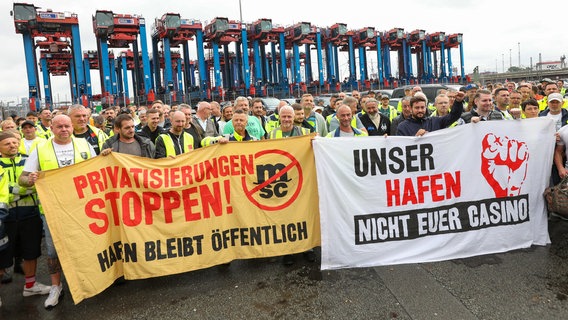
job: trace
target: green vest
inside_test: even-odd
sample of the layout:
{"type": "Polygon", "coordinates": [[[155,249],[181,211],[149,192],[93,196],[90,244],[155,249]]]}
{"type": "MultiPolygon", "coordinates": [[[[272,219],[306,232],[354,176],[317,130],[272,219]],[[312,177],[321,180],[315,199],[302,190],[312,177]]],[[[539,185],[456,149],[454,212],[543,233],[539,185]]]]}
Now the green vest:
{"type": "MultiPolygon", "coordinates": [[[[293,128],[290,137],[294,136],[298,136],[305,135],[310,133],[309,129],[296,126],[293,126],[293,128]]],[[[269,134],[269,139],[276,139],[283,138],[283,133],[281,127],[277,127],[276,129],[272,130],[269,134]]]]}
{"type": "MultiPolygon", "coordinates": [[[[38,146],[37,150],[38,160],[39,166],[41,171],[43,171],[60,168],[59,162],[56,156],[53,144],[53,138],[50,138],[47,142],[43,144],[38,146]]],[[[89,143],[85,139],[72,137],[72,140],[74,152],[74,164],[78,163],[91,158],[91,151],[89,143]]]]}
{"type": "Polygon", "coordinates": [[[10,192],[9,199],[11,206],[32,206],[36,206],[36,201],[30,195],[37,197],[34,187],[26,188],[28,187],[21,187],[18,183],[18,179],[23,171],[26,158],[22,158],[22,155],[17,155],[14,159],[8,158],[0,158],[0,166],[4,171],[4,177],[8,182],[10,192]]]}
{"type": "MultiPolygon", "coordinates": [[[[165,133],[166,134],[160,134],[160,138],[161,136],[166,150],[166,155],[167,157],[172,156],[176,156],[176,154],[173,140],[169,134],[165,133]]],[[[182,153],[186,153],[192,150],[193,150],[193,146],[194,140],[192,135],[184,131],[182,134],[183,136],[184,145],[182,147],[183,150],[182,153]]]]}

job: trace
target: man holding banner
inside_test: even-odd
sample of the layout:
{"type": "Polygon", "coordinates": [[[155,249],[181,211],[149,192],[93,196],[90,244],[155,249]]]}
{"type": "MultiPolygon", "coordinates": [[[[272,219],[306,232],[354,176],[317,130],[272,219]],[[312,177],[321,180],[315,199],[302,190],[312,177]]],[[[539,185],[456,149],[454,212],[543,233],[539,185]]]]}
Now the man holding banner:
{"type": "Polygon", "coordinates": [[[427,101],[423,97],[417,96],[412,97],[410,101],[412,112],[412,117],[399,124],[397,131],[397,135],[402,136],[421,136],[428,132],[446,128],[459,119],[463,111],[463,104],[462,102],[466,94],[460,91],[456,93],[456,97],[450,113],[442,117],[428,117],[426,112],[427,106],[426,107],[427,101]]]}
{"type": "Polygon", "coordinates": [[[172,125],[170,129],[167,133],[160,134],[156,139],[156,148],[155,157],[156,159],[175,156],[193,150],[194,141],[193,136],[186,132],[184,130],[186,123],[185,113],[179,111],[175,111],[172,117],[172,125]]]}
{"type": "MultiPolygon", "coordinates": [[[[58,115],[53,118],[51,129],[54,136],[44,144],[33,150],[26,162],[22,173],[19,179],[19,184],[24,187],[33,187],[38,178],[38,171],[42,171],[55,169],[71,165],[88,159],[97,155],[92,146],[85,139],[73,137],[73,128],[71,120],[67,115],[58,115]]],[[[49,229],[43,214],[42,216],[45,232],[45,238],[48,255],[48,269],[50,273],[52,283],[49,295],[44,304],[46,309],[50,309],[56,306],[63,294],[63,289],[61,279],[61,267],[49,229]]],[[[47,215],[51,214],[47,211],[47,215]]]]}

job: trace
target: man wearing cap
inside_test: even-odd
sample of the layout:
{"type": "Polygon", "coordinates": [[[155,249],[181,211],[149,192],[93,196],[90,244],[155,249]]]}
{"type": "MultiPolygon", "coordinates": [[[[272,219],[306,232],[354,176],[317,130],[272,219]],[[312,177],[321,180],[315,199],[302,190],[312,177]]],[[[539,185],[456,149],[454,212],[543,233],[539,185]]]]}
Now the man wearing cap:
{"type": "MultiPolygon", "coordinates": [[[[544,83],[543,87],[544,97],[540,100],[539,101],[540,110],[545,110],[548,104],[548,96],[553,93],[559,93],[559,91],[558,87],[556,83],[551,81],[552,82],[548,82],[544,83]]],[[[542,79],[544,80],[548,79],[546,78],[547,79],[542,79]]]]}
{"type": "MultiPolygon", "coordinates": [[[[548,117],[553,119],[555,124],[556,131],[559,132],[560,140],[562,140],[562,136],[565,136],[564,131],[566,130],[562,130],[562,135],[560,134],[561,128],[565,126],[568,122],[568,110],[563,108],[562,109],[563,99],[562,94],[554,92],[556,93],[551,93],[548,97],[548,104],[547,108],[539,113],[539,117],[548,117]]],[[[559,162],[555,159],[554,160],[551,173],[551,185],[555,185],[559,183],[561,179],[559,172],[557,162],[559,162]]],[[[555,154],[555,158],[558,156],[555,154]]]]}
{"type": "Polygon", "coordinates": [[[20,140],[19,153],[23,155],[29,155],[39,144],[43,143],[47,140],[36,135],[36,128],[35,123],[29,120],[25,120],[20,126],[23,137],[24,138],[20,140]]]}
{"type": "Polygon", "coordinates": [[[465,86],[466,98],[464,104],[464,110],[467,111],[471,111],[471,110],[475,109],[475,98],[478,88],[479,87],[475,84],[472,83],[465,86]]]}
{"type": "Polygon", "coordinates": [[[547,99],[548,103],[547,108],[539,113],[539,117],[549,117],[555,119],[556,131],[557,131],[568,123],[568,110],[562,108],[563,102],[563,98],[561,94],[556,92],[550,94],[547,99]]]}
{"type": "MultiPolygon", "coordinates": [[[[395,107],[389,105],[389,97],[385,95],[386,96],[382,96],[380,101],[380,105],[378,108],[379,113],[380,113],[385,116],[392,122],[394,118],[396,118],[397,117],[399,113],[395,107]]],[[[400,102],[401,108],[402,111],[402,102],[400,102]]]]}

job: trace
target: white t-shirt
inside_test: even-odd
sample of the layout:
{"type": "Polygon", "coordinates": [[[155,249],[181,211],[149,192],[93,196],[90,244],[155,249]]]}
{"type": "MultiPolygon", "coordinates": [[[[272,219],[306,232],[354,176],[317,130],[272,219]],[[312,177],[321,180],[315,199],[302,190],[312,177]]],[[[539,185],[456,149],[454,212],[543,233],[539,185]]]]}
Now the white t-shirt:
{"type": "Polygon", "coordinates": [[[549,113],[545,116],[554,119],[556,127],[556,131],[559,131],[562,126],[562,113],[560,113],[556,115],[554,115],[550,113],[549,113]]]}
{"type": "MultiPolygon", "coordinates": [[[[73,143],[62,145],[53,142],[54,150],[59,163],[59,167],[63,167],[68,166],[74,164],[74,148],[73,143]]],[[[23,171],[26,172],[35,172],[40,170],[37,152],[37,148],[32,151],[32,152],[26,160],[23,171]]],[[[97,156],[92,146],[89,144],[90,154],[91,152],[91,157],[97,156]]]]}
{"type": "MultiPolygon", "coordinates": [[[[568,125],[563,127],[558,131],[560,138],[560,139],[557,143],[557,145],[562,145],[566,146],[568,143],[568,125]]],[[[568,148],[565,148],[566,159],[568,159],[568,148]]],[[[568,167],[565,163],[565,167],[568,168],[568,167]]]]}
{"type": "Polygon", "coordinates": [[[24,138],[24,145],[26,152],[26,154],[29,154],[30,149],[32,145],[35,140],[36,139],[32,140],[28,140],[24,138]]]}

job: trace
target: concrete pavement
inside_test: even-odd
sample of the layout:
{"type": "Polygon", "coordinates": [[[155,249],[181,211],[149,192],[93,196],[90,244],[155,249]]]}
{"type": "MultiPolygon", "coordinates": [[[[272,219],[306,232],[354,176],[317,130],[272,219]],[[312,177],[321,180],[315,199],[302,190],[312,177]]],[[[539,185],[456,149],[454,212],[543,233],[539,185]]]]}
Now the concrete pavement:
{"type": "MultiPolygon", "coordinates": [[[[536,247],[504,253],[433,263],[327,271],[320,272],[318,263],[305,262],[299,254],[296,264],[290,267],[283,266],[280,258],[272,258],[234,261],[229,267],[220,266],[183,274],[143,280],[130,281],[109,288],[97,296],[74,306],[69,293],[55,309],[48,311],[43,308],[44,296],[22,297],[23,277],[17,274],[13,282],[0,288],[3,305],[0,309],[0,319],[254,319],[568,319],[568,222],[551,219],[549,228],[553,244],[546,247],[536,247]]],[[[44,283],[49,283],[44,258],[41,258],[38,279],[44,283]]]]}

